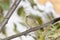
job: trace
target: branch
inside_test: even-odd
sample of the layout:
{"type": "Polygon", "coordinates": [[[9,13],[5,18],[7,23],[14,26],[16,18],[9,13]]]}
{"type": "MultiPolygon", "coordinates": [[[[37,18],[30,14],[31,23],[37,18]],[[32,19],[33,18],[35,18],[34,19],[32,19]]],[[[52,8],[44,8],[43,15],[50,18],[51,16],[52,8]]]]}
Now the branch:
{"type": "Polygon", "coordinates": [[[19,4],[21,0],[15,0],[14,4],[12,5],[7,14],[0,25],[0,33],[2,29],[8,22],[8,21],[15,10],[19,4]]]}
{"type": "Polygon", "coordinates": [[[16,34],[6,38],[2,39],[3,40],[9,40],[20,36],[25,35],[29,33],[40,29],[45,27],[50,24],[54,24],[56,22],[60,20],[60,16],[59,18],[56,18],[52,20],[51,21],[41,25],[42,26],[37,26],[35,27],[25,31],[21,33],[16,34]]]}

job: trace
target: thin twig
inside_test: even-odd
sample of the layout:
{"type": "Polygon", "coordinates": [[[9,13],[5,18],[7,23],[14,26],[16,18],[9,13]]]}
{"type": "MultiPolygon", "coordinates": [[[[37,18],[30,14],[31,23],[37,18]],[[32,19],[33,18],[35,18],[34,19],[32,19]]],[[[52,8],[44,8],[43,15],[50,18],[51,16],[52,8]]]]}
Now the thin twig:
{"type": "Polygon", "coordinates": [[[9,10],[7,14],[0,25],[0,33],[2,29],[8,22],[8,21],[15,10],[19,4],[21,0],[15,0],[15,1],[12,6],[9,10]]]}
{"type": "Polygon", "coordinates": [[[52,20],[51,21],[41,25],[42,26],[37,26],[28,30],[25,31],[21,33],[16,34],[6,38],[2,39],[3,40],[9,40],[20,36],[25,35],[33,31],[35,31],[45,27],[50,24],[52,24],[60,20],[60,16],[59,18],[56,18],[52,20]]]}

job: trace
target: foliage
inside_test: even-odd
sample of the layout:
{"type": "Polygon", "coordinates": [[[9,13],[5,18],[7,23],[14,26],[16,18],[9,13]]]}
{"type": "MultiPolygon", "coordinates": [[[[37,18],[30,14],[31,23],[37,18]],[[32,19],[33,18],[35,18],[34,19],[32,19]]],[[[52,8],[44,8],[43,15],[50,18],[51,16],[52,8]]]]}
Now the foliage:
{"type": "Polygon", "coordinates": [[[4,12],[3,14],[4,10],[5,10],[9,9],[10,1],[11,0],[0,0],[0,23],[1,23],[4,17],[3,18],[4,14],[4,12]]]}
{"type": "Polygon", "coordinates": [[[36,5],[34,1],[35,0],[28,0],[30,3],[32,8],[36,5]]]}
{"type": "MultiPolygon", "coordinates": [[[[25,26],[26,26],[27,23],[27,26],[31,27],[30,28],[38,26],[44,23],[42,19],[43,18],[37,15],[31,14],[26,16],[26,12],[25,12],[23,7],[20,7],[19,11],[18,9],[18,15],[23,18],[24,16],[24,20],[27,20],[22,23],[21,24],[25,26]]],[[[59,23],[58,25],[56,24],[57,27],[54,26],[52,29],[51,25],[48,25],[45,29],[44,27],[42,32],[42,30],[39,30],[35,31],[37,37],[36,40],[46,40],[46,35],[48,39],[47,40],[49,39],[47,35],[48,34],[49,36],[52,32],[53,34],[53,30],[54,31],[60,27],[58,27],[59,23]]],[[[51,12],[45,14],[46,17],[44,18],[49,19],[46,21],[49,21],[53,19],[54,17],[53,13],[51,12]]],[[[43,12],[44,12],[44,11],[43,10],[43,12]]],[[[53,24],[52,23],[52,25],[53,25],[53,24]]]]}
{"type": "Polygon", "coordinates": [[[60,38],[59,35],[60,37],[60,30],[59,26],[60,28],[60,23],[58,22],[54,24],[51,29],[47,34],[49,34],[47,36],[47,40],[49,39],[50,40],[55,40],[60,38]]]}
{"type": "MultiPolygon", "coordinates": [[[[18,8],[17,13],[19,17],[21,17],[23,22],[18,23],[20,24],[27,27],[27,25],[30,29],[31,28],[42,25],[45,21],[45,20],[48,21],[49,21],[55,18],[52,12],[46,13],[44,16],[45,19],[44,22],[41,16],[35,15],[32,13],[28,15],[27,14],[25,11],[25,9],[22,5],[22,7],[18,8]],[[48,20],[46,20],[46,19],[47,19],[48,20]]],[[[54,39],[59,40],[60,40],[59,37],[60,39],[60,23],[58,22],[53,24],[46,26],[48,27],[43,28],[40,30],[38,30],[34,32],[37,37],[36,36],[36,40],[56,40],[54,39]],[[42,32],[42,30],[43,30],[43,31],[42,32]]],[[[1,15],[2,14],[1,16],[0,14],[0,23],[3,19],[3,14],[3,10],[5,10],[9,9],[10,1],[11,0],[0,0],[0,13],[1,15]]],[[[17,29],[17,24],[16,23],[12,24],[14,25],[14,29],[12,30],[16,33],[20,33],[19,32],[17,29]]],[[[37,6],[34,1],[35,0],[28,0],[30,3],[32,8],[36,5],[37,6]]],[[[6,37],[6,27],[3,27],[2,31],[2,35],[3,33],[6,37]]],[[[45,11],[38,9],[38,11],[43,12],[45,11]]],[[[21,38],[21,37],[20,36],[20,38],[21,38]]],[[[33,36],[33,38],[34,38],[34,37],[33,36]]]]}
{"type": "Polygon", "coordinates": [[[0,24],[2,22],[3,18],[3,10],[1,6],[0,7],[0,24]]]}
{"type": "Polygon", "coordinates": [[[18,33],[17,26],[14,22],[14,30],[13,28],[14,32],[18,33]]]}
{"type": "Polygon", "coordinates": [[[10,1],[11,0],[0,0],[0,6],[5,10],[9,9],[10,1]]]}
{"type": "Polygon", "coordinates": [[[2,30],[2,34],[6,36],[7,36],[6,31],[6,27],[3,27],[2,30]]]}
{"type": "Polygon", "coordinates": [[[0,24],[2,22],[3,18],[3,16],[0,16],[0,24]]]}
{"type": "Polygon", "coordinates": [[[26,15],[26,13],[23,7],[20,7],[17,12],[19,14],[17,15],[24,18],[26,15]]]}

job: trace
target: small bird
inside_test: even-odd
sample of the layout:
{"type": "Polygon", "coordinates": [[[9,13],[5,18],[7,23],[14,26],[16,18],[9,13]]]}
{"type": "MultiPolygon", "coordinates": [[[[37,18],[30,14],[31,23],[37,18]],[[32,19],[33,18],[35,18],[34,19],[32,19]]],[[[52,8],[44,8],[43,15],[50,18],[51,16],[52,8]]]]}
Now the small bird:
{"type": "Polygon", "coordinates": [[[41,25],[43,23],[42,18],[36,15],[31,14],[27,16],[26,17],[26,23],[31,27],[35,27],[41,25]]]}

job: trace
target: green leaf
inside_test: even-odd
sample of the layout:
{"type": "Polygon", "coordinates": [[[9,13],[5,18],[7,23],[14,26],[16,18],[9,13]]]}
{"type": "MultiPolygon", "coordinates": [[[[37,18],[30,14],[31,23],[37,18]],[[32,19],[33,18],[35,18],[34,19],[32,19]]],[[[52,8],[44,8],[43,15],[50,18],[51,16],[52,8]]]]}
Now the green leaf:
{"type": "MultiPolygon", "coordinates": [[[[17,26],[14,22],[14,29],[13,29],[15,33],[21,33],[17,30],[17,26]]],[[[21,39],[19,40],[22,40],[22,37],[18,37],[21,39]]]]}
{"type": "Polygon", "coordinates": [[[1,6],[0,7],[0,24],[2,22],[3,18],[3,10],[1,6]]]}
{"type": "Polygon", "coordinates": [[[14,32],[18,33],[17,26],[14,22],[14,30],[13,28],[14,32]]]}
{"type": "Polygon", "coordinates": [[[3,33],[6,37],[7,34],[6,33],[6,27],[3,27],[2,30],[2,35],[3,33]]]}
{"type": "Polygon", "coordinates": [[[0,16],[0,24],[2,22],[3,18],[3,16],[0,16]]]}
{"type": "Polygon", "coordinates": [[[35,0],[28,0],[30,3],[33,9],[33,5],[34,7],[36,5],[34,1],[35,0]]]}
{"type": "Polygon", "coordinates": [[[60,35],[60,22],[59,21],[57,22],[53,24],[52,24],[51,28],[52,26],[51,30],[46,34],[48,34],[47,37],[48,39],[53,40],[54,39],[55,40],[56,38],[60,39],[58,38],[60,35]]]}
{"type": "Polygon", "coordinates": [[[42,19],[42,18],[38,16],[34,17],[36,18],[36,20],[40,26],[43,22],[42,19]]]}
{"type": "Polygon", "coordinates": [[[58,22],[53,25],[58,29],[60,29],[60,23],[58,22]]]}
{"type": "Polygon", "coordinates": [[[44,35],[41,30],[37,30],[37,36],[38,34],[37,40],[44,40],[44,35]]]}
{"type": "Polygon", "coordinates": [[[3,9],[0,5],[0,15],[3,16],[3,9]]]}
{"type": "Polygon", "coordinates": [[[26,15],[26,13],[23,7],[20,7],[17,12],[18,16],[23,17],[23,19],[26,15]]]}
{"type": "Polygon", "coordinates": [[[11,0],[0,0],[0,6],[5,10],[9,9],[10,3],[11,0]]]}

